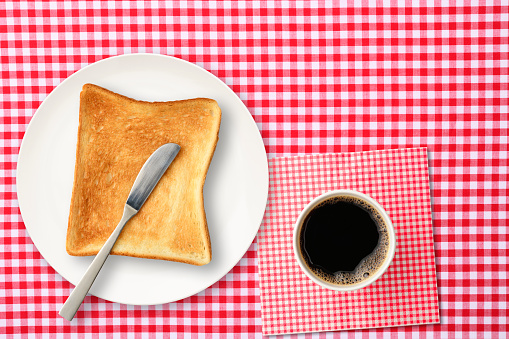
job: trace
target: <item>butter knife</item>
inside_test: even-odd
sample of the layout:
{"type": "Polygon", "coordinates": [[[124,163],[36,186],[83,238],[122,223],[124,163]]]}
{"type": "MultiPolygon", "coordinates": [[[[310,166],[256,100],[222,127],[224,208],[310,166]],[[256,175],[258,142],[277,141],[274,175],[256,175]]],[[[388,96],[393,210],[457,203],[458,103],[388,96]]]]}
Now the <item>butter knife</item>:
{"type": "Polygon", "coordinates": [[[169,143],[158,148],[147,160],[140,171],[134,183],[127,200],[121,220],[92,262],[82,278],[60,310],[59,315],[71,322],[102,267],[124,226],[140,209],[158,182],[180,150],[180,145],[169,143]]]}

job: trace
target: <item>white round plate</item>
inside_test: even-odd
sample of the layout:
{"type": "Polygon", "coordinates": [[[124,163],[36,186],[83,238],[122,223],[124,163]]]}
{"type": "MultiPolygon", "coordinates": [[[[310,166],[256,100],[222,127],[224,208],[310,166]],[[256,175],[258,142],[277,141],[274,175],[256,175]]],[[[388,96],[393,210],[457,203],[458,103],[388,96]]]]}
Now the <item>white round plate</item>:
{"type": "Polygon", "coordinates": [[[75,257],[68,255],[65,248],[67,224],[73,181],[79,110],[79,94],[84,83],[92,83],[135,99],[147,101],[163,101],[204,97],[215,99],[223,111],[218,143],[207,176],[204,189],[205,207],[212,247],[212,261],[206,266],[197,266],[165,261],[116,256],[110,256],[90,291],[93,295],[114,302],[137,305],[151,305],[176,301],[200,292],[219,280],[233,268],[246,252],[255,237],[264,214],[268,191],[268,163],[261,135],[250,113],[233,91],[215,76],[194,64],[173,57],[151,54],[133,54],[108,58],[90,65],[73,74],[54,89],[41,105],[30,122],[21,145],[17,170],[17,187],[20,210],[28,232],[38,250],[53,268],[67,280],[76,285],[93,259],[92,257],[75,257]]]}

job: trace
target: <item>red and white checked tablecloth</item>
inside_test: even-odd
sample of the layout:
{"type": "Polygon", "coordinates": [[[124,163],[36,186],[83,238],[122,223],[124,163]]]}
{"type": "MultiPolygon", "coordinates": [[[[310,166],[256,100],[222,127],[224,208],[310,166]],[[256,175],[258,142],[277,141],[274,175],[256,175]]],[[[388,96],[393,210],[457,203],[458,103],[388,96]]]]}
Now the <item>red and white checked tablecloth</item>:
{"type": "Polygon", "coordinates": [[[24,132],[37,107],[58,83],[80,68],[108,56],[136,52],[152,52],[176,56],[200,65],[227,83],[247,105],[260,129],[269,158],[301,154],[332,153],[424,146],[428,147],[441,324],[333,333],[342,338],[507,338],[508,237],[507,200],[509,81],[509,7],[506,1],[389,1],[373,0],[351,1],[227,1],[223,2],[179,1],[46,1],[15,1],[0,2],[0,119],[1,125],[0,196],[0,336],[15,334],[87,334],[90,338],[102,334],[174,335],[199,334],[203,337],[222,337],[226,334],[261,337],[261,329],[256,242],[232,271],[207,290],[179,302],[151,307],[119,305],[88,296],[76,322],[70,325],[56,314],[72,287],[47,264],[28,237],[17,205],[15,180],[17,156],[24,132]]]}

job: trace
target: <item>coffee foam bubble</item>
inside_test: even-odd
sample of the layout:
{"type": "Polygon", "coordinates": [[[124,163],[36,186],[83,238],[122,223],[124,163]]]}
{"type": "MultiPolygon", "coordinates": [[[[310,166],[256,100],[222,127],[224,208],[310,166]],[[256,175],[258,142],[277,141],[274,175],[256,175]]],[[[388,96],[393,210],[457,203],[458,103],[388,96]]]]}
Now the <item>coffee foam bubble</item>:
{"type": "MultiPolygon", "coordinates": [[[[376,223],[379,236],[379,241],[377,246],[374,251],[362,260],[353,272],[337,272],[333,275],[318,268],[311,268],[304,255],[303,257],[307,267],[318,277],[326,282],[338,285],[354,285],[362,282],[375,274],[382,265],[387,255],[389,248],[389,234],[388,229],[383,217],[374,206],[362,199],[349,196],[338,196],[327,199],[315,206],[312,210],[328,204],[333,204],[341,201],[342,202],[352,203],[362,208],[367,211],[376,223]]],[[[302,236],[299,234],[301,243],[302,249],[302,236]]]]}

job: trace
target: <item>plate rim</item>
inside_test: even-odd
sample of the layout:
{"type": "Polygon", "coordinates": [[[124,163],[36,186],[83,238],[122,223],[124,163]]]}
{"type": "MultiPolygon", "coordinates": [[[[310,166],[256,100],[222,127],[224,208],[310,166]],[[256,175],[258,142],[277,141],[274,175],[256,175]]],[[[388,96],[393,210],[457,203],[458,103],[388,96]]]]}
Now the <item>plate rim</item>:
{"type": "MultiPolygon", "coordinates": [[[[23,216],[27,213],[22,205],[19,192],[20,172],[19,170],[21,161],[26,156],[22,155],[27,152],[25,144],[26,136],[35,125],[34,121],[41,120],[39,112],[43,111],[45,104],[51,96],[53,96],[57,90],[65,86],[67,82],[99,64],[125,58],[137,58],[142,57],[166,59],[172,62],[181,63],[211,77],[219,83],[230,95],[233,98],[244,107],[245,111],[250,117],[249,122],[250,128],[257,131],[260,144],[260,150],[265,154],[263,167],[265,168],[263,178],[265,190],[264,199],[264,206],[266,207],[269,191],[269,172],[268,159],[265,147],[261,133],[251,113],[247,107],[237,94],[221,79],[206,69],[189,61],[173,56],[155,53],[144,53],[132,53],[116,55],[107,57],[88,64],[69,75],[51,90],[48,94],[41,102],[31,118],[26,128],[21,141],[18,153],[15,170],[15,191],[17,198],[21,219],[28,236],[32,242],[35,248],[51,268],[65,280],[74,285],[58,270],[53,266],[40,249],[41,242],[37,243],[32,236],[23,216]]],[[[216,280],[206,286],[200,287],[176,299],[153,302],[142,303],[138,302],[134,303],[127,303],[102,296],[98,296],[91,292],[90,294],[107,301],[131,305],[144,306],[157,305],[179,301],[194,295],[208,288],[226,276],[239,262],[249,249],[255,240],[261,226],[265,212],[265,207],[262,214],[258,216],[259,222],[258,228],[253,227],[252,231],[249,235],[250,242],[243,248],[242,252],[239,251],[240,256],[236,259],[233,266],[225,268],[225,272],[216,280]]]]}

